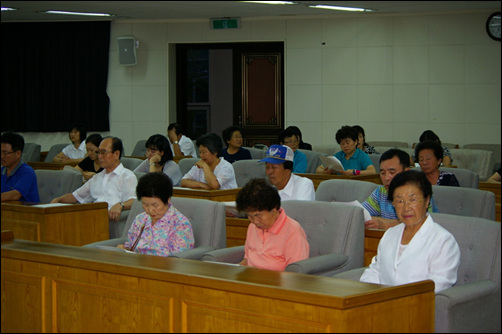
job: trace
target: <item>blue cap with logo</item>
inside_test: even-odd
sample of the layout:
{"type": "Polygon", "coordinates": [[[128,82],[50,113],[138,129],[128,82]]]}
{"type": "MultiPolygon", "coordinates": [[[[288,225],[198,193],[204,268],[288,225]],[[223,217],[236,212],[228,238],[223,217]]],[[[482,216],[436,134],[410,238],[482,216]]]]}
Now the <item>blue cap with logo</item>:
{"type": "Polygon", "coordinates": [[[265,158],[259,161],[262,162],[266,162],[274,164],[278,164],[283,163],[287,161],[289,161],[293,162],[294,158],[294,154],[293,150],[289,147],[284,145],[271,145],[268,149],[266,154],[266,158],[265,158]]]}

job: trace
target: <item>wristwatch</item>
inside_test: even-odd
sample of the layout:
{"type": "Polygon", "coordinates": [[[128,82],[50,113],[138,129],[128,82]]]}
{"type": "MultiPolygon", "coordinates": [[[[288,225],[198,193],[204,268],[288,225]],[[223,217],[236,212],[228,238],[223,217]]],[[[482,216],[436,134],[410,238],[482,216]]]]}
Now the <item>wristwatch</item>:
{"type": "Polygon", "coordinates": [[[156,164],[154,163],[149,163],[149,166],[154,166],[156,164]]]}
{"type": "Polygon", "coordinates": [[[122,209],[125,209],[125,204],[122,202],[118,203],[122,206],[122,209]]]}
{"type": "Polygon", "coordinates": [[[178,144],[178,140],[177,139],[174,143],[174,144],[178,144]]]}

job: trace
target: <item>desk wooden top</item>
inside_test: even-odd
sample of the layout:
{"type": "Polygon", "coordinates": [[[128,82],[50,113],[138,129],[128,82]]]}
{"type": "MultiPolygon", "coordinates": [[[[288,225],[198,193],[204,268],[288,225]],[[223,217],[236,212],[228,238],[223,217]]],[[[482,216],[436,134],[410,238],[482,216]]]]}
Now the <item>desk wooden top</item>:
{"type": "Polygon", "coordinates": [[[47,206],[43,204],[39,206],[39,203],[17,202],[11,201],[13,202],[1,202],[1,210],[38,214],[47,214],[62,213],[80,211],[92,210],[99,209],[103,209],[103,208],[107,210],[108,204],[104,202],[93,203],[79,204],[75,204],[52,206],[47,206]]]}
{"type": "Polygon", "coordinates": [[[398,286],[386,286],[320,276],[265,270],[254,268],[175,258],[126,253],[37,242],[15,239],[11,241],[2,241],[1,250],[2,261],[7,258],[25,261],[31,261],[66,267],[71,267],[157,280],[187,285],[195,285],[219,290],[238,291],[242,293],[266,295],[271,298],[295,302],[307,302],[331,308],[348,309],[357,306],[370,304],[415,294],[434,291],[434,283],[430,280],[398,286]]]}
{"type": "Polygon", "coordinates": [[[198,189],[179,187],[173,187],[173,196],[178,197],[198,198],[224,202],[231,201],[235,201],[236,197],[238,193],[242,188],[218,190],[198,189]]]}
{"type": "Polygon", "coordinates": [[[312,180],[314,184],[314,188],[317,190],[319,183],[325,180],[334,179],[344,179],[359,180],[371,182],[381,185],[380,175],[376,173],[368,175],[350,175],[350,176],[334,174],[328,174],[306,173],[296,173],[297,175],[308,178],[312,180]]]}
{"type": "Polygon", "coordinates": [[[26,163],[34,169],[41,169],[56,170],[60,170],[64,169],[65,166],[74,166],[76,165],[62,163],[46,162],[28,162],[26,163]]]}

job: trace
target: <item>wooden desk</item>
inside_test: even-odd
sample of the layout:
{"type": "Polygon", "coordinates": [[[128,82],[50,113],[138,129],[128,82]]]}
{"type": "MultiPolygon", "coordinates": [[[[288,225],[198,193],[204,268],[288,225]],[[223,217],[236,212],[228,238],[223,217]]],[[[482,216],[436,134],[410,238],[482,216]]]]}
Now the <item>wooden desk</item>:
{"type": "Polygon", "coordinates": [[[60,170],[64,169],[65,166],[71,166],[71,164],[58,163],[48,162],[30,162],[32,161],[26,163],[34,169],[41,169],[56,170],[60,170]]]}
{"type": "MultiPolygon", "coordinates": [[[[240,218],[226,217],[226,227],[227,243],[227,247],[240,246],[245,244],[246,236],[247,232],[247,228],[250,223],[249,219],[245,218],[240,218]]],[[[364,265],[367,266],[371,263],[371,259],[376,255],[377,251],[378,244],[385,231],[383,230],[373,230],[365,229],[364,254],[364,265]]]]}
{"type": "Polygon", "coordinates": [[[306,173],[297,173],[297,175],[311,179],[313,181],[315,190],[317,190],[319,183],[325,180],[334,179],[346,179],[361,180],[375,183],[381,185],[381,180],[379,174],[362,175],[353,175],[349,176],[333,174],[328,174],[306,173]]]}
{"type": "Polygon", "coordinates": [[[109,239],[109,228],[108,207],[107,203],[99,203],[79,204],[49,207],[44,208],[20,203],[1,203],[1,230],[12,230],[18,239],[47,242],[61,244],[80,246],[94,242],[109,239]]]}
{"type": "Polygon", "coordinates": [[[494,193],[495,195],[495,202],[496,216],[495,220],[499,222],[501,222],[501,184],[499,183],[494,183],[482,181],[480,181],[479,184],[479,189],[481,190],[490,191],[494,193]]]}
{"type": "Polygon", "coordinates": [[[235,201],[237,194],[242,188],[218,190],[197,189],[178,187],[173,187],[173,196],[178,197],[184,197],[193,198],[206,199],[215,201],[226,202],[235,201]]]}
{"type": "Polygon", "coordinates": [[[305,332],[434,332],[434,283],[429,280],[395,287],[364,283],[327,277],[275,271],[182,259],[125,253],[16,240],[2,243],[1,258],[2,332],[194,332],[198,333],[219,332],[305,332]]]}

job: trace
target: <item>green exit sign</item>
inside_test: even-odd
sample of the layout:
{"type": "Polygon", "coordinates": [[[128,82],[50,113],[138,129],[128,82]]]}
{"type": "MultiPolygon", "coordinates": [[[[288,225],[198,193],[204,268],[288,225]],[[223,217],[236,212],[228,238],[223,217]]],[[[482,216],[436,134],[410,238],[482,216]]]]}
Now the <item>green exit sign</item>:
{"type": "Polygon", "coordinates": [[[211,19],[211,29],[231,29],[240,28],[240,19],[238,18],[224,18],[222,19],[211,19]]]}

